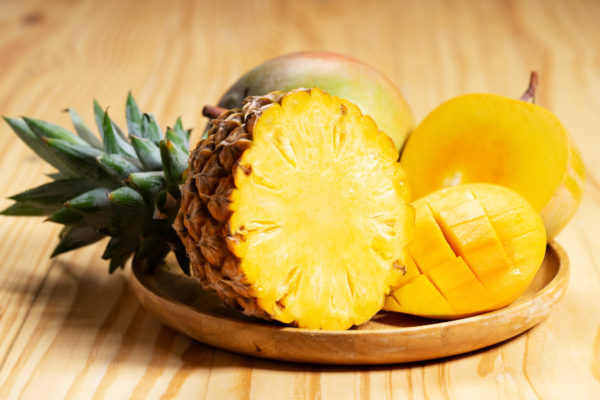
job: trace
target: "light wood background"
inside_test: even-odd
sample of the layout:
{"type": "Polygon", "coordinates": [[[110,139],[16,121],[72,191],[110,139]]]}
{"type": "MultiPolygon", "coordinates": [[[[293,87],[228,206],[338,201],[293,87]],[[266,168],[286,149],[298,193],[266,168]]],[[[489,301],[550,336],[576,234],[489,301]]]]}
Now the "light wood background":
{"type": "MultiPolygon", "coordinates": [[[[420,120],[441,101],[463,93],[482,91],[517,97],[525,90],[530,70],[537,69],[541,74],[538,102],[556,114],[572,133],[581,148],[588,170],[586,193],[576,217],[558,239],[571,258],[572,274],[569,289],[561,305],[541,325],[507,342],[475,353],[430,362],[378,367],[339,368],[269,362],[220,351],[178,335],[149,316],[137,301],[129,284],[130,269],[109,276],[107,263],[99,259],[104,245],[97,245],[49,260],[60,227],[34,219],[0,218],[0,398],[181,399],[338,399],[600,399],[600,131],[600,2],[591,0],[451,1],[251,1],[1,0],[0,5],[0,114],[10,116],[26,115],[68,125],[68,117],[59,110],[72,105],[92,124],[91,98],[96,97],[104,107],[110,105],[121,124],[126,93],[131,87],[143,109],[154,112],[164,127],[181,114],[186,126],[204,127],[200,111],[204,104],[213,103],[242,72],[276,55],[301,50],[332,50],[362,59],[384,72],[401,88],[420,120]]],[[[3,198],[46,181],[42,174],[51,171],[1,122],[0,127],[0,191],[3,198]]],[[[1,209],[12,203],[2,199],[1,209]]]]}

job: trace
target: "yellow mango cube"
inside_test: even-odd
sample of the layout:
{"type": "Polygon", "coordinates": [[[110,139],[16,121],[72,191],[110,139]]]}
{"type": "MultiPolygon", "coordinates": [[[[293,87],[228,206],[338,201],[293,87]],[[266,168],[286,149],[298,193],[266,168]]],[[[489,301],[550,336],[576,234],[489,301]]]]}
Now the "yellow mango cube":
{"type": "Polygon", "coordinates": [[[530,217],[528,208],[518,208],[499,215],[495,217],[491,218],[491,222],[500,239],[505,238],[516,238],[530,233],[536,231],[539,224],[539,221],[530,217]]]}
{"type": "Polygon", "coordinates": [[[468,252],[463,256],[466,262],[481,281],[487,289],[486,281],[491,273],[499,270],[510,269],[513,265],[506,252],[500,242],[493,242],[485,246],[468,252]]]}
{"type": "Polygon", "coordinates": [[[444,221],[446,225],[450,227],[466,223],[482,217],[487,216],[486,212],[479,200],[475,199],[461,204],[447,210],[441,210],[439,213],[439,217],[444,221]]]}
{"type": "Polygon", "coordinates": [[[469,268],[461,257],[458,257],[453,260],[443,264],[429,271],[428,276],[437,289],[443,294],[458,314],[470,314],[485,310],[496,302],[469,268]]]}
{"type": "Polygon", "coordinates": [[[421,275],[410,283],[393,292],[392,296],[396,301],[399,306],[399,311],[410,314],[423,315],[451,315],[455,312],[452,307],[429,280],[425,275],[421,275]]]}
{"type": "Polygon", "coordinates": [[[485,246],[492,243],[500,243],[499,239],[494,230],[488,218],[484,216],[469,222],[454,226],[448,226],[445,220],[441,220],[441,225],[450,245],[457,255],[463,256],[471,251],[485,246]]]}
{"type": "Polygon", "coordinates": [[[506,193],[496,193],[496,194],[480,199],[480,201],[487,214],[491,218],[493,218],[507,212],[524,206],[523,202],[521,197],[515,194],[517,196],[509,195],[507,197],[506,193]]]}
{"type": "Polygon", "coordinates": [[[508,255],[513,262],[513,263],[518,264],[525,260],[536,259],[540,259],[540,250],[543,246],[545,250],[546,243],[540,244],[542,238],[546,238],[540,231],[535,231],[519,237],[505,239],[504,245],[508,255]]]}
{"type": "Polygon", "coordinates": [[[432,216],[428,216],[419,220],[415,225],[415,240],[409,246],[409,251],[422,273],[423,272],[443,262],[453,259],[455,255],[450,246],[447,242],[440,228],[432,216]]]}
{"type": "Polygon", "coordinates": [[[416,214],[415,221],[419,221],[419,220],[428,216],[433,216],[433,215],[429,206],[426,202],[421,200],[422,201],[416,201],[412,203],[413,207],[415,208],[416,214]]]}

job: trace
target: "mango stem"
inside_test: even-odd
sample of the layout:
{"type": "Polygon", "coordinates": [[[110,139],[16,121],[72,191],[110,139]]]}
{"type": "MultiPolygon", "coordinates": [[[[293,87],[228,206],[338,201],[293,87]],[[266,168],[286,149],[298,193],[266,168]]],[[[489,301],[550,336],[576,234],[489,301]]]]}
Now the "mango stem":
{"type": "Polygon", "coordinates": [[[202,112],[203,116],[213,119],[217,118],[225,112],[229,110],[226,109],[221,107],[208,105],[204,107],[202,112]]]}
{"type": "Polygon", "coordinates": [[[539,81],[539,77],[537,72],[536,71],[532,71],[530,77],[529,85],[526,91],[519,99],[523,101],[527,101],[531,100],[533,104],[534,102],[535,104],[535,99],[536,89],[538,85],[539,81]]]}

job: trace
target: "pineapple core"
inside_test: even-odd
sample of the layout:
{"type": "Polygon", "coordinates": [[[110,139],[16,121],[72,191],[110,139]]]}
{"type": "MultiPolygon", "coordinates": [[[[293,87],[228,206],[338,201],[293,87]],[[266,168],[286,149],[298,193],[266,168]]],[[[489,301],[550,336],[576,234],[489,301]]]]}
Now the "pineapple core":
{"type": "Polygon", "coordinates": [[[467,184],[437,191],[413,203],[416,210],[415,241],[408,246],[412,261],[407,264],[407,272],[386,302],[386,309],[412,314],[437,318],[452,319],[480,313],[504,307],[518,298],[529,286],[542,262],[546,246],[546,235],[541,218],[525,198],[510,189],[490,184],[467,184]]]}
{"type": "Polygon", "coordinates": [[[234,175],[235,188],[231,196],[228,247],[239,260],[238,269],[250,287],[248,293],[271,318],[303,328],[320,329],[344,329],[366,322],[383,307],[386,296],[402,277],[407,260],[405,247],[412,237],[415,211],[408,205],[409,195],[404,173],[398,161],[397,150],[389,137],[378,129],[371,117],[362,115],[357,106],[345,100],[331,96],[318,89],[289,92],[279,104],[273,104],[262,113],[253,129],[253,145],[242,154],[234,175]]]}

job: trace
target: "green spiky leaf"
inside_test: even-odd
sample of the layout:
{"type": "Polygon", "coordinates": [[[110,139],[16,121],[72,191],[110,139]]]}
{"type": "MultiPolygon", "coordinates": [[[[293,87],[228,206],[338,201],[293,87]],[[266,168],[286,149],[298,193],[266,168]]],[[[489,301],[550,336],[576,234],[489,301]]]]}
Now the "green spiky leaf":
{"type": "Polygon", "coordinates": [[[0,211],[0,215],[11,216],[44,216],[49,215],[56,210],[54,207],[40,206],[32,204],[17,202],[1,212],[0,211]]]}
{"type": "Polygon", "coordinates": [[[140,238],[135,234],[124,234],[114,237],[110,240],[102,257],[104,259],[110,259],[109,271],[111,274],[119,267],[123,268],[128,259],[132,256],[141,243],[140,238]]]}
{"type": "Polygon", "coordinates": [[[123,129],[112,120],[111,120],[113,128],[122,139],[127,143],[127,136],[123,129]]]}
{"type": "MultiPolygon", "coordinates": [[[[154,218],[154,212],[153,212],[146,215],[140,230],[140,235],[142,239],[146,239],[157,236],[164,236],[164,232],[168,232],[172,224],[172,222],[167,219],[158,219],[154,218]]],[[[171,231],[175,232],[172,228],[171,231]]]]}
{"type": "Polygon", "coordinates": [[[51,214],[47,219],[48,222],[51,222],[66,225],[78,225],[85,220],[85,215],[75,211],[63,207],[57,211],[51,214]]]}
{"type": "Polygon", "coordinates": [[[142,209],[149,204],[144,200],[143,196],[134,189],[130,187],[122,187],[114,191],[109,194],[109,200],[114,204],[121,207],[133,210],[138,210],[142,209]]]}
{"type": "Polygon", "coordinates": [[[75,173],[98,186],[103,186],[114,187],[116,183],[98,164],[96,159],[102,152],[89,146],[82,146],[70,143],[63,140],[53,139],[49,139],[43,138],[51,152],[75,173]]]}
{"type": "Polygon", "coordinates": [[[91,215],[87,215],[77,211],[64,207],[53,213],[46,219],[46,221],[64,225],[85,226],[93,227],[98,229],[104,227],[106,223],[110,220],[110,216],[104,213],[100,213],[91,215]]]}
{"type": "Polygon", "coordinates": [[[92,244],[106,237],[100,233],[95,229],[91,227],[87,227],[67,226],[61,233],[61,240],[54,250],[51,256],[52,257],[92,244]]]}
{"type": "Polygon", "coordinates": [[[108,244],[102,257],[104,259],[110,259],[115,257],[126,253],[129,254],[133,253],[141,244],[141,239],[135,234],[123,234],[112,238],[111,239],[108,244]]]}
{"type": "Polygon", "coordinates": [[[167,247],[162,247],[159,251],[150,255],[146,260],[146,264],[149,271],[154,271],[155,268],[159,265],[164,262],[164,260],[171,251],[170,247],[166,246],[167,247]]]}
{"type": "Polygon", "coordinates": [[[94,215],[100,213],[111,216],[114,215],[115,207],[110,201],[108,197],[108,192],[112,189],[106,188],[96,188],[78,196],[65,203],[65,207],[78,212],[89,215],[94,215]]]}
{"type": "Polygon", "coordinates": [[[143,115],[142,124],[142,133],[141,137],[151,140],[154,144],[158,145],[163,138],[163,133],[155,119],[153,115],[147,113],[143,115]]]}
{"type": "MultiPolygon", "coordinates": [[[[96,124],[98,128],[100,134],[103,139],[104,137],[104,124],[105,112],[98,102],[94,98],[94,112],[96,124]]],[[[127,137],[119,126],[112,120],[111,120],[113,131],[117,133],[124,141],[127,141],[127,137]]]]}
{"type": "Polygon", "coordinates": [[[98,102],[94,99],[93,103],[94,109],[94,115],[96,124],[101,137],[102,138],[104,138],[104,131],[103,127],[104,123],[104,111],[98,102]]]}
{"type": "Polygon", "coordinates": [[[137,104],[130,90],[128,96],[126,106],[126,113],[127,125],[129,133],[129,137],[134,136],[143,137],[142,128],[142,113],[137,104]]]}
{"type": "Polygon", "coordinates": [[[93,147],[102,150],[104,145],[102,143],[91,130],[83,120],[79,114],[72,108],[69,108],[65,110],[69,113],[73,126],[80,138],[81,138],[93,147]]]}
{"type": "Polygon", "coordinates": [[[104,151],[108,154],[118,154],[128,156],[132,158],[137,158],[135,151],[131,145],[116,132],[113,124],[109,117],[108,112],[105,112],[104,117],[103,129],[104,133],[104,151]]]}
{"type": "Polygon", "coordinates": [[[115,257],[111,259],[109,266],[109,273],[111,274],[119,268],[124,269],[124,266],[134,253],[134,251],[130,251],[132,252],[122,254],[115,257]]]}
{"type": "Polygon", "coordinates": [[[131,136],[131,141],[137,155],[145,170],[152,171],[162,171],[162,166],[161,159],[160,150],[158,146],[148,139],[140,138],[135,136],[131,136]]]}
{"type": "Polygon", "coordinates": [[[189,152],[189,141],[191,130],[185,130],[182,123],[181,118],[178,118],[172,130],[173,130],[174,134],[175,135],[181,139],[181,145],[183,150],[187,152],[188,150],[189,152]]]}
{"type": "Polygon", "coordinates": [[[65,175],[72,178],[74,177],[78,177],[78,175],[65,166],[47,147],[43,140],[40,139],[29,127],[23,120],[4,117],[5,120],[22,141],[29,147],[41,158],[65,175]]]}
{"type": "Polygon", "coordinates": [[[51,182],[10,197],[11,199],[24,204],[28,204],[53,211],[60,209],[66,201],[85,192],[94,188],[94,185],[84,179],[69,179],[51,182]]]}
{"type": "Polygon", "coordinates": [[[116,154],[102,154],[97,159],[100,166],[114,179],[120,182],[125,181],[132,173],[141,172],[143,167],[142,166],[137,159],[133,159],[129,157],[116,154]]]}
{"type": "Polygon", "coordinates": [[[45,174],[54,181],[57,181],[70,179],[72,178],[60,172],[56,173],[45,174]]]}
{"type": "Polygon", "coordinates": [[[150,202],[152,203],[158,193],[167,188],[167,182],[164,175],[164,172],[146,172],[132,173],[129,177],[126,183],[137,191],[150,202]]]}
{"type": "Polygon", "coordinates": [[[94,115],[103,142],[98,139],[75,110],[67,108],[77,135],[54,124],[32,119],[21,120],[5,118],[22,140],[60,172],[50,175],[55,181],[12,197],[17,202],[2,213],[6,215],[48,215],[47,221],[66,225],[60,235],[61,241],[54,255],[90,244],[107,235],[113,237],[105,252],[105,258],[111,258],[110,271],[123,266],[138,248],[140,257],[151,268],[161,263],[170,251],[174,251],[185,272],[190,270],[184,247],[171,226],[178,211],[181,194],[178,185],[183,182],[187,163],[190,131],[184,129],[180,118],[169,131],[165,140],[159,125],[151,114],[143,114],[130,92],[126,108],[127,125],[130,135],[130,140],[95,100],[94,115]]]}
{"type": "Polygon", "coordinates": [[[123,233],[136,233],[139,235],[143,225],[143,220],[138,212],[115,206],[116,212],[105,225],[105,226],[100,229],[100,232],[108,236],[113,237],[117,236],[123,233]]]}
{"type": "Polygon", "coordinates": [[[57,139],[66,141],[78,145],[85,146],[89,146],[91,145],[81,138],[75,135],[63,127],[44,121],[23,117],[23,119],[34,134],[41,138],[57,139]]]}
{"type": "Polygon", "coordinates": [[[168,127],[165,137],[170,140],[173,144],[177,146],[182,150],[187,153],[188,151],[188,143],[186,139],[183,135],[187,135],[186,134],[184,130],[178,132],[168,127]]]}
{"type": "Polygon", "coordinates": [[[185,177],[182,175],[188,166],[188,153],[177,146],[169,139],[163,139],[160,143],[161,158],[166,179],[171,184],[181,184],[185,181],[185,177]]]}
{"type": "Polygon", "coordinates": [[[161,253],[165,250],[170,250],[169,246],[167,245],[164,237],[160,236],[156,236],[142,240],[141,244],[136,254],[136,260],[142,260],[154,254],[161,253]]]}

